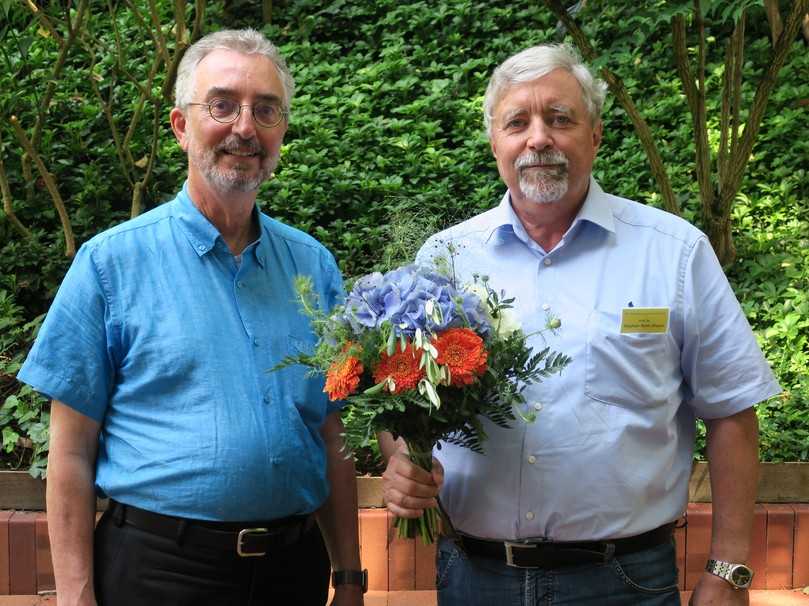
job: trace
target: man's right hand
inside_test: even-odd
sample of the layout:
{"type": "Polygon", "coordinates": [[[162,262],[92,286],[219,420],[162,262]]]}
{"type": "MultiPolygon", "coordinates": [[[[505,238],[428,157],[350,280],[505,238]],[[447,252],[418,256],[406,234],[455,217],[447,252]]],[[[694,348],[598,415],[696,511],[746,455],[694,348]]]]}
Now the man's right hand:
{"type": "Polygon", "coordinates": [[[387,467],[383,475],[383,498],[390,512],[401,518],[419,518],[424,510],[437,506],[437,497],[443,481],[444,474],[442,465],[436,458],[432,458],[433,470],[429,472],[414,464],[406,453],[401,450],[389,457],[387,467]]]}

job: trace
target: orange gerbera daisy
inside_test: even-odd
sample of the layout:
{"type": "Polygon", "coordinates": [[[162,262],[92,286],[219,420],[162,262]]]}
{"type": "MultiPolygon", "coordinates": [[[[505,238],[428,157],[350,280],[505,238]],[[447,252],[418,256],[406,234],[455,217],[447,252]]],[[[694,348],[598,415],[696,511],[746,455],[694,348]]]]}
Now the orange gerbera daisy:
{"type": "MultiPolygon", "coordinates": [[[[360,381],[364,368],[359,359],[346,353],[342,353],[330,366],[326,374],[326,380],[323,392],[327,393],[330,401],[342,400],[356,391],[360,381]]],[[[351,346],[350,342],[343,351],[346,352],[351,346]]]]}
{"type": "Polygon", "coordinates": [[[380,383],[390,377],[395,383],[394,394],[409,390],[414,389],[425,374],[423,369],[419,368],[420,356],[413,347],[411,343],[407,343],[405,350],[401,350],[398,343],[392,356],[388,356],[386,352],[382,352],[379,363],[374,371],[374,379],[376,383],[380,383]]]}
{"type": "Polygon", "coordinates": [[[437,363],[448,366],[451,374],[451,384],[455,386],[469,385],[486,371],[488,353],[485,348],[482,338],[469,328],[450,328],[442,333],[435,339],[434,344],[438,352],[437,363]]]}

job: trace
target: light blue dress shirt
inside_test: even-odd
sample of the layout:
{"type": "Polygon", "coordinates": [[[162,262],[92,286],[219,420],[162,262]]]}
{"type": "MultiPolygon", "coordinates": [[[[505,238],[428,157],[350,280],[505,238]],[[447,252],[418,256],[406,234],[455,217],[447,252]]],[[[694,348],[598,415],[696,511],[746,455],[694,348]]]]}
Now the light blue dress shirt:
{"type": "Polygon", "coordinates": [[[324,446],[319,431],[326,415],[335,410],[322,392],[323,381],[306,377],[306,369],[298,366],[269,372],[287,354],[311,349],[315,341],[307,318],[299,312],[292,280],[298,275],[310,275],[322,304],[330,308],[342,294],[341,276],[330,253],[312,238],[259,212],[260,236],[236,261],[216,228],[195,208],[185,187],[173,201],[98,235],[82,246],[64,280],[18,378],[43,393],[102,423],[96,473],[97,492],[128,504],[164,514],[209,520],[265,520],[314,511],[328,494],[324,446]]]}
{"type": "Polygon", "coordinates": [[[572,363],[561,373],[527,388],[528,410],[537,413],[535,423],[516,422],[507,430],[486,422],[485,456],[447,444],[435,453],[446,470],[441,500],[457,530],[481,537],[503,539],[546,538],[559,541],[592,540],[636,535],[677,519],[686,507],[697,417],[708,419],[732,415],[780,392],[779,388],[706,237],[689,223],[668,213],[608,194],[591,178],[588,196],[568,232],[552,251],[545,251],[527,235],[506,194],[499,206],[430,238],[417,257],[424,264],[453,241],[459,252],[455,265],[462,282],[471,280],[471,273],[488,274],[493,287],[515,297],[516,312],[527,334],[544,327],[548,309],[562,320],[558,335],[535,336],[529,341],[537,350],[547,345],[572,357],[572,363]],[[667,332],[620,332],[623,308],[667,307],[670,316],[667,332]]]}

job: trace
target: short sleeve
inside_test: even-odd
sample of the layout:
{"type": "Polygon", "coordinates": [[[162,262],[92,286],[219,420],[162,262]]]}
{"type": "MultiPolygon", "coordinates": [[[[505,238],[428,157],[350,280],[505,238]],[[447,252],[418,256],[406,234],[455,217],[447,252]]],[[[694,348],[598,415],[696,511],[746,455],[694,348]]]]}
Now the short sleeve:
{"type": "Polygon", "coordinates": [[[758,345],[755,337],[708,240],[704,236],[696,241],[683,268],[683,343],[681,357],[681,365],[688,392],[685,398],[698,417],[709,419],[730,416],[779,393],[780,388],[758,345]]]}
{"type": "Polygon", "coordinates": [[[59,289],[30,352],[17,376],[18,380],[27,383],[47,397],[59,400],[81,413],[99,422],[103,420],[115,376],[111,340],[112,314],[102,284],[102,278],[93,259],[93,248],[86,243],[78,252],[59,289]]]}

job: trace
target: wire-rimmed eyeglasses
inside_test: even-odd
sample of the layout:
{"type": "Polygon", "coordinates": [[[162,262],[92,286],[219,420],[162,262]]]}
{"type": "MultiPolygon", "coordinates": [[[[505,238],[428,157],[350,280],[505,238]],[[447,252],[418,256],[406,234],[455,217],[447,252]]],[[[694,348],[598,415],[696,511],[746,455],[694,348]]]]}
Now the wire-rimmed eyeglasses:
{"type": "Polygon", "coordinates": [[[264,101],[253,104],[240,104],[233,100],[224,98],[214,98],[208,103],[190,103],[186,105],[207,107],[209,114],[215,121],[225,124],[234,122],[238,119],[243,107],[249,107],[256,124],[264,128],[273,128],[282,122],[289,112],[277,104],[264,101]]]}

